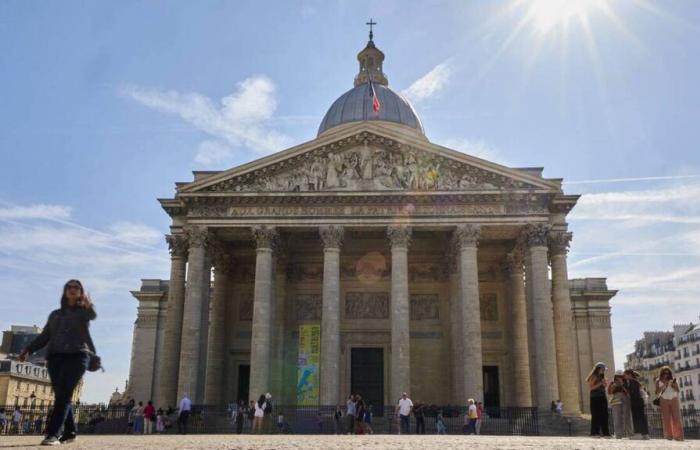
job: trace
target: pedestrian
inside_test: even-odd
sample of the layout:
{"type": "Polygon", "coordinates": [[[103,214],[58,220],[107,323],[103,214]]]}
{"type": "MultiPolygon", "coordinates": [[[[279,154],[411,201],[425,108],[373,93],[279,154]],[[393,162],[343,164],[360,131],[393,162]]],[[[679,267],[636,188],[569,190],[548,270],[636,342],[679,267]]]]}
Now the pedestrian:
{"type": "Polygon", "coordinates": [[[162,408],[159,408],[156,413],[156,432],[160,434],[164,432],[165,431],[165,427],[164,412],[162,408]]]}
{"type": "Polygon", "coordinates": [[[352,394],[350,394],[346,403],[346,418],[347,434],[352,434],[354,430],[356,409],[356,405],[355,396],[352,394]]]}
{"type": "Polygon", "coordinates": [[[355,423],[355,433],[359,435],[365,434],[364,421],[364,416],[366,409],[366,405],[364,401],[360,395],[356,395],[355,398],[356,402],[355,423]]]}
{"type": "Polygon", "coordinates": [[[140,434],[144,432],[144,409],[143,402],[139,401],[137,405],[134,408],[134,434],[140,434]]]}
{"type": "Polygon", "coordinates": [[[646,440],[650,439],[647,418],[645,410],[646,403],[645,398],[645,392],[638,380],[638,374],[630,368],[623,372],[625,387],[630,397],[630,406],[632,418],[633,430],[633,435],[629,438],[637,440],[641,439],[646,440]]]}
{"type": "Polygon", "coordinates": [[[247,410],[246,404],[244,400],[240,400],[238,405],[237,412],[235,419],[236,434],[242,434],[244,421],[245,421],[245,417],[247,410]]]}
{"type": "Polygon", "coordinates": [[[438,410],[438,412],[436,416],[436,428],[437,434],[446,434],[446,426],[445,421],[442,410],[438,410]]]}
{"type": "Polygon", "coordinates": [[[484,410],[482,402],[478,402],[476,403],[477,415],[477,420],[475,424],[475,431],[477,435],[480,434],[482,422],[483,422],[484,410]]]}
{"type": "Polygon", "coordinates": [[[156,412],[154,407],[152,401],[148,401],[146,406],[143,411],[144,425],[144,434],[152,434],[153,430],[153,425],[156,419],[156,412]]]}
{"type": "Polygon", "coordinates": [[[398,402],[396,407],[400,420],[401,427],[400,428],[400,434],[410,434],[410,415],[412,411],[413,406],[413,402],[408,397],[406,392],[403,392],[401,397],[398,402]]]}
{"type": "Polygon", "coordinates": [[[365,408],[364,417],[364,430],[365,434],[373,434],[373,430],[371,425],[372,423],[373,416],[372,405],[370,404],[365,408]]]}
{"type": "Polygon", "coordinates": [[[19,405],[16,405],[13,411],[12,416],[12,429],[13,429],[15,433],[19,435],[21,431],[21,425],[22,413],[20,409],[19,405]]]}
{"type": "Polygon", "coordinates": [[[254,414],[253,429],[253,433],[258,434],[262,433],[263,429],[263,425],[265,413],[267,406],[265,395],[260,395],[259,399],[254,405],[254,414]]]}
{"type": "Polygon", "coordinates": [[[558,399],[556,402],[556,406],[555,408],[556,414],[558,417],[562,417],[563,415],[563,404],[562,400],[558,399]]]}
{"type": "Polygon", "coordinates": [[[555,414],[556,410],[556,401],[554,400],[552,400],[550,407],[550,412],[552,416],[555,414]]]}
{"type": "Polygon", "coordinates": [[[5,408],[0,406],[0,435],[5,433],[6,420],[5,416],[6,412],[5,408]]]}
{"type": "Polygon", "coordinates": [[[90,364],[91,356],[94,362],[93,366],[94,370],[99,366],[95,348],[89,332],[89,322],[95,319],[96,315],[92,301],[85,291],[79,280],[70,280],[64,285],[59,308],[51,313],[42,331],[19,355],[19,361],[25,361],[28,356],[47,346],[47,367],[54,395],[53,411],[46,427],[46,438],[42,441],[42,445],[59,445],[64,442],[73,442],[76,437],[76,429],[71,401],[76,387],[90,364]],[[63,433],[59,436],[62,427],[63,433]]]}
{"type": "Polygon", "coordinates": [[[183,434],[187,434],[187,430],[188,422],[191,412],[192,407],[192,403],[187,393],[186,392],[180,402],[178,416],[177,420],[178,428],[178,433],[183,434]]]}
{"type": "Polygon", "coordinates": [[[254,400],[250,400],[248,409],[247,413],[248,423],[249,432],[253,434],[253,427],[255,415],[255,402],[254,400]]]}
{"type": "Polygon", "coordinates": [[[416,434],[425,434],[425,423],[424,419],[425,415],[425,405],[418,401],[414,404],[413,413],[415,419],[416,425],[416,434]]]}
{"type": "Polygon", "coordinates": [[[465,422],[464,433],[477,435],[476,425],[478,418],[478,412],[475,400],[470,398],[468,402],[467,410],[465,414],[465,422]]]}
{"type": "Polygon", "coordinates": [[[341,434],[342,434],[342,410],[340,404],[336,405],[336,409],[334,415],[334,425],[335,429],[334,430],[336,435],[341,434]]]}
{"type": "Polygon", "coordinates": [[[679,395],[680,389],[676,379],[673,376],[672,369],[668,366],[663,366],[660,370],[659,376],[656,381],[656,393],[661,411],[664,438],[670,440],[675,440],[680,441],[684,440],[684,434],[680,408],[679,395]]]}
{"type": "Polygon", "coordinates": [[[631,436],[630,419],[625,416],[630,416],[629,405],[629,396],[623,384],[623,371],[617,371],[614,376],[612,383],[610,383],[607,389],[607,393],[609,397],[609,405],[611,409],[613,418],[613,426],[615,434],[615,438],[620,439],[631,436]]]}
{"type": "Polygon", "coordinates": [[[605,373],[607,366],[601,362],[597,362],[586,379],[589,387],[590,406],[591,416],[591,428],[590,435],[593,437],[610,437],[609,426],[607,394],[606,393],[608,383],[605,377],[605,373]]]}

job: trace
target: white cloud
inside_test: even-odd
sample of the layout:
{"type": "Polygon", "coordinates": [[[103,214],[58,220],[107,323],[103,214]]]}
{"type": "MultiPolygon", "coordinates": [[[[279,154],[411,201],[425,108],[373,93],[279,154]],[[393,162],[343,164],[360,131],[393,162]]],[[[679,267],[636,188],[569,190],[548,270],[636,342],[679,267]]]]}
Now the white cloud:
{"type": "Polygon", "coordinates": [[[495,148],[482,139],[454,138],[444,140],[443,145],[446,147],[463,152],[470,155],[493,162],[504,163],[500,151],[495,148]]]}
{"type": "Polygon", "coordinates": [[[224,144],[219,141],[207,140],[199,144],[196,156],[194,161],[204,166],[216,166],[228,161],[233,157],[233,151],[229,146],[224,144]]]}
{"type": "Polygon", "coordinates": [[[196,128],[213,137],[218,139],[221,146],[228,145],[231,149],[242,146],[262,155],[280,150],[290,143],[289,137],[271,128],[271,124],[277,105],[275,84],[267,77],[263,75],[248,78],[238,83],[235,92],[220,99],[218,103],[203,95],[196,93],[182,93],[175,91],[164,91],[134,86],[121,87],[121,93],[150,108],[166,113],[176,115],[196,128]]]}
{"type": "Polygon", "coordinates": [[[426,99],[434,95],[443,89],[449,82],[452,76],[452,68],[448,62],[444,62],[437,65],[431,70],[423,76],[415,81],[406,89],[402,91],[403,95],[416,102],[426,99]]]}
{"type": "Polygon", "coordinates": [[[0,220],[11,220],[34,219],[68,219],[71,214],[71,208],[67,206],[38,204],[39,205],[25,206],[8,206],[0,209],[0,220]]]}
{"type": "Polygon", "coordinates": [[[4,298],[11,301],[0,301],[0,328],[7,329],[12,324],[43,324],[49,312],[57,307],[61,289],[66,280],[73,278],[80,279],[95,301],[99,317],[91,328],[96,345],[111,374],[108,385],[100,374],[88,376],[83,400],[87,402],[107,401],[116,381],[127,378],[132,333],[137,304],[128,291],[139,288],[141,277],[164,277],[168,276],[169,260],[161,232],[142,223],[121,221],[101,229],[93,229],[74,222],[70,215],[71,207],[59,205],[23,205],[0,208],[0,283],[4,298]]]}

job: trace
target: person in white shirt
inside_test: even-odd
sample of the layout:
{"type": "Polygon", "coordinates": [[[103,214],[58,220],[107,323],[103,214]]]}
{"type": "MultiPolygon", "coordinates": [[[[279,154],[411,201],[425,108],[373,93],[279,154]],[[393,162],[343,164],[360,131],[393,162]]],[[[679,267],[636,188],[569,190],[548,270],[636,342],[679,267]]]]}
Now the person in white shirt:
{"type": "Polygon", "coordinates": [[[477,434],[476,425],[478,418],[478,412],[476,404],[474,400],[470,398],[468,401],[468,407],[465,419],[465,434],[477,434]]]}
{"type": "Polygon", "coordinates": [[[19,406],[16,406],[12,414],[12,420],[13,426],[12,426],[16,434],[20,434],[20,429],[21,431],[20,425],[22,417],[22,414],[20,410],[19,406]]]}
{"type": "Polygon", "coordinates": [[[265,410],[267,406],[266,399],[265,395],[261,395],[258,400],[254,405],[254,415],[252,432],[255,434],[258,434],[262,432],[265,413],[265,410]]]}
{"type": "Polygon", "coordinates": [[[396,409],[399,415],[400,419],[400,434],[410,434],[410,415],[412,411],[413,405],[412,401],[408,397],[406,392],[403,392],[401,398],[398,402],[396,409]]]}
{"type": "Polygon", "coordinates": [[[661,368],[659,376],[656,380],[656,393],[661,413],[664,438],[668,440],[675,440],[680,441],[684,440],[684,433],[681,415],[679,396],[680,388],[676,380],[673,376],[673,372],[669,366],[665,366],[661,368]]]}
{"type": "Polygon", "coordinates": [[[190,399],[186,393],[184,395],[180,402],[179,409],[179,413],[177,421],[178,425],[178,432],[182,434],[187,434],[187,424],[191,411],[192,403],[190,399]]]}

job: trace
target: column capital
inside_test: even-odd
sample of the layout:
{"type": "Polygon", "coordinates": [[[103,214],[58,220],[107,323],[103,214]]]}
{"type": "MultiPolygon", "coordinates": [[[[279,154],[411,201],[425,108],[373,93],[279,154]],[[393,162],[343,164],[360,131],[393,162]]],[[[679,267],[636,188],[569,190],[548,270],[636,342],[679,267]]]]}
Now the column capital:
{"type": "Polygon", "coordinates": [[[392,225],[387,227],[387,237],[389,238],[392,248],[407,248],[410,244],[412,233],[412,229],[410,226],[400,225],[392,225]]]}
{"type": "Polygon", "coordinates": [[[251,232],[255,241],[257,249],[275,249],[279,235],[275,227],[272,227],[263,225],[261,226],[255,226],[251,227],[251,232]]]}
{"type": "Polygon", "coordinates": [[[186,235],[180,234],[169,234],[165,235],[165,239],[170,251],[171,257],[186,257],[188,252],[189,243],[186,235]]]}
{"type": "Polygon", "coordinates": [[[547,224],[528,224],[523,231],[523,241],[526,247],[547,246],[548,244],[548,236],[550,232],[551,226],[547,224]]]}
{"type": "Polygon", "coordinates": [[[211,237],[208,228],[203,226],[190,226],[185,229],[185,232],[190,248],[195,247],[203,248],[207,248],[211,242],[211,237]]]}
{"type": "Polygon", "coordinates": [[[567,255],[569,248],[573,235],[571,232],[559,231],[549,232],[549,247],[551,255],[567,255]]]}
{"type": "Polygon", "coordinates": [[[505,260],[503,264],[503,270],[506,275],[509,276],[523,272],[524,256],[523,252],[518,248],[515,249],[507,254],[505,260]]]}
{"type": "Polygon", "coordinates": [[[329,249],[340,249],[344,235],[344,229],[342,226],[334,225],[327,225],[319,227],[319,232],[324,248],[324,250],[329,249]]]}
{"type": "Polygon", "coordinates": [[[473,224],[463,224],[456,226],[453,232],[453,237],[455,241],[459,248],[470,247],[476,247],[478,243],[481,233],[481,226],[473,224]]]}

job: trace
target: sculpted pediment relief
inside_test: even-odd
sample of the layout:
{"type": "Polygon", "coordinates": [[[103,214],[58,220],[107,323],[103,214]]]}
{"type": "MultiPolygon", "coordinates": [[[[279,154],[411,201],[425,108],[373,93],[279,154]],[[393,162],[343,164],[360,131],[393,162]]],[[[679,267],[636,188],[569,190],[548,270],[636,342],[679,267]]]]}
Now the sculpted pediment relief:
{"type": "Polygon", "coordinates": [[[363,132],[355,135],[258,168],[204,187],[198,192],[300,192],[343,191],[453,191],[534,189],[542,187],[470,164],[453,157],[411,146],[368,132],[363,132]]]}

